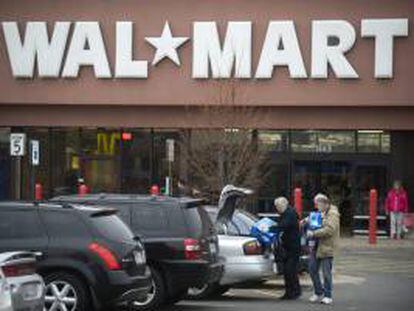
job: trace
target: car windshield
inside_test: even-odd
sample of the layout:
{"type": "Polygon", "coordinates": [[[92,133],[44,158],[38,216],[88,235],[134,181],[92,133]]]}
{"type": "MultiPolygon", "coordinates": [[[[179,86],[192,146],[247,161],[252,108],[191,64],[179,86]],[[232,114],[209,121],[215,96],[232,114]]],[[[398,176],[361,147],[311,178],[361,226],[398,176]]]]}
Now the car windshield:
{"type": "Polygon", "coordinates": [[[92,217],[92,221],[94,225],[100,234],[104,237],[112,241],[117,242],[131,242],[133,239],[133,234],[127,226],[118,216],[114,215],[107,216],[92,217]]]}

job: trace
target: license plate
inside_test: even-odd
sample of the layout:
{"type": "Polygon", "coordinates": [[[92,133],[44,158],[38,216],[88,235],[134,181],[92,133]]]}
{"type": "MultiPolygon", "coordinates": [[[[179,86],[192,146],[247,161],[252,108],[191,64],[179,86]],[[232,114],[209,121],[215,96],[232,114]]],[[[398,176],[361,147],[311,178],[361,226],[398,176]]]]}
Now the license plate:
{"type": "Polygon", "coordinates": [[[133,256],[134,254],[134,259],[136,264],[139,265],[145,264],[146,260],[146,257],[144,252],[142,252],[134,251],[133,256]]]}
{"type": "Polygon", "coordinates": [[[41,290],[41,286],[38,284],[24,284],[22,288],[23,299],[26,300],[31,300],[38,299],[40,295],[41,290]]]}

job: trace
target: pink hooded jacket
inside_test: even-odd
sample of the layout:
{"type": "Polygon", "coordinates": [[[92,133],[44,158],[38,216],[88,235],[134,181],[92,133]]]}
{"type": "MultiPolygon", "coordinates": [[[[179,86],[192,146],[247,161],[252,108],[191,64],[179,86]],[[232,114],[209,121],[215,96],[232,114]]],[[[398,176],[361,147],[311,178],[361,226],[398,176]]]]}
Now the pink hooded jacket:
{"type": "Polygon", "coordinates": [[[398,191],[394,189],[391,189],[388,193],[385,204],[386,210],[388,212],[397,212],[408,213],[408,199],[406,191],[403,188],[398,191]]]}

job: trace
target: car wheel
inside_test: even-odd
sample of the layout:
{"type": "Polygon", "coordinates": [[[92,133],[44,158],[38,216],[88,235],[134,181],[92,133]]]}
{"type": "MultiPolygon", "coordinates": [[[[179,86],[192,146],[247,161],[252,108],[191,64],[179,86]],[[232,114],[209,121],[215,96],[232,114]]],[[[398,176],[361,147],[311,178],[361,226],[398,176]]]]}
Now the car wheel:
{"type": "Polygon", "coordinates": [[[63,310],[72,311],[90,311],[90,299],[88,290],[85,284],[77,277],[68,273],[53,273],[45,276],[45,311],[63,310]]]}
{"type": "Polygon", "coordinates": [[[162,276],[160,272],[153,268],[151,268],[152,282],[151,289],[146,298],[146,299],[138,301],[134,301],[132,304],[132,309],[134,310],[141,311],[156,310],[164,303],[166,294],[165,288],[165,284],[162,276]]]}
{"type": "Polygon", "coordinates": [[[219,285],[215,283],[211,284],[207,284],[207,283],[202,286],[198,287],[191,287],[188,289],[187,296],[188,299],[195,300],[205,299],[209,297],[214,293],[218,286],[219,285]]]}

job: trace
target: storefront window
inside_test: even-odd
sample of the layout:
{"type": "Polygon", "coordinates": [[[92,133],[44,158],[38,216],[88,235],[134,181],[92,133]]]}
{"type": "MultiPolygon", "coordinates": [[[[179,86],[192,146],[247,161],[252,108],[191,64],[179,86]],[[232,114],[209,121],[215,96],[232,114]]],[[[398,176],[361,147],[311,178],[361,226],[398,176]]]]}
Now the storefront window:
{"type": "Polygon", "coordinates": [[[0,201],[8,198],[10,194],[10,186],[11,178],[10,180],[11,172],[11,160],[9,156],[9,144],[10,128],[0,128],[0,201]]]}
{"type": "Polygon", "coordinates": [[[120,183],[121,133],[119,129],[89,128],[57,128],[52,130],[53,162],[52,182],[54,186],[52,195],[64,194],[77,192],[79,184],[83,181],[87,186],[91,192],[118,192],[120,189],[120,183]]]}
{"type": "Polygon", "coordinates": [[[285,131],[259,131],[258,135],[260,146],[270,151],[276,151],[280,152],[289,150],[288,149],[288,133],[285,131]]]}
{"type": "Polygon", "coordinates": [[[355,139],[355,135],[353,131],[320,131],[318,134],[318,148],[319,152],[325,152],[346,153],[350,153],[355,152],[356,147],[355,139]]]}
{"type": "Polygon", "coordinates": [[[390,134],[382,131],[365,131],[361,130],[363,131],[358,131],[358,151],[362,153],[390,153],[390,134]]]}
{"type": "Polygon", "coordinates": [[[382,133],[381,138],[381,152],[384,153],[390,153],[391,151],[391,135],[388,133],[382,133]]]}
{"type": "Polygon", "coordinates": [[[80,154],[81,176],[92,192],[120,192],[120,167],[121,133],[119,129],[101,128],[97,129],[85,129],[81,131],[81,150],[80,154]]]}
{"type": "Polygon", "coordinates": [[[355,152],[356,148],[355,135],[353,131],[292,131],[292,152],[306,152],[329,153],[351,153],[355,152]]]}
{"type": "Polygon", "coordinates": [[[179,145],[180,133],[178,130],[167,129],[163,130],[157,130],[153,132],[153,171],[152,182],[159,185],[162,190],[165,191],[166,177],[172,177],[173,189],[173,194],[177,192],[177,184],[179,177],[180,168],[179,149],[179,145]],[[174,140],[174,161],[170,163],[167,158],[167,139],[171,139],[174,140]]]}
{"type": "Polygon", "coordinates": [[[121,137],[122,147],[122,171],[121,175],[122,183],[122,191],[125,193],[148,193],[151,183],[151,174],[152,164],[151,157],[152,139],[150,130],[124,130],[121,137]]]}
{"type": "MultiPolygon", "coordinates": [[[[58,128],[24,127],[22,128],[0,128],[0,199],[17,198],[31,199],[33,195],[33,179],[43,185],[45,198],[68,193],[77,193],[80,180],[83,179],[91,192],[148,193],[148,189],[155,183],[164,188],[167,175],[173,177],[174,194],[179,194],[179,184],[194,183],[196,177],[182,148],[183,131],[172,129],[156,129],[88,128],[58,128]],[[29,153],[20,162],[21,181],[10,176],[17,176],[17,163],[9,154],[9,138],[12,131],[26,132],[28,142],[34,139],[40,141],[40,165],[32,169],[29,153]],[[174,162],[170,164],[167,160],[166,144],[167,139],[175,139],[174,162]]],[[[265,130],[263,131],[245,131],[247,140],[256,142],[256,137],[267,158],[262,170],[265,182],[258,193],[260,210],[272,210],[272,197],[276,195],[289,195],[294,185],[310,189],[308,180],[314,172],[298,164],[295,168],[293,177],[289,175],[291,157],[298,156],[298,161],[310,155],[296,153],[391,153],[390,133],[381,131],[291,131],[265,130]],[[290,139],[292,154],[288,154],[290,139]]],[[[202,142],[207,143],[205,131],[197,130],[187,130],[191,134],[188,143],[194,148],[202,142]]],[[[213,171],[223,168],[224,172],[233,171],[233,161],[228,165],[219,167],[216,157],[211,157],[205,151],[199,154],[207,157],[213,171]]],[[[232,138],[244,138],[241,130],[231,128],[232,138]]],[[[219,131],[209,131],[208,136],[218,134],[217,138],[223,137],[219,131]]],[[[327,167],[325,171],[332,173],[337,167],[327,167]]],[[[324,165],[317,169],[322,170],[324,165]]]]}
{"type": "Polygon", "coordinates": [[[317,131],[292,131],[291,136],[292,139],[291,146],[293,152],[317,152],[318,148],[317,137],[317,131]]]}
{"type": "Polygon", "coordinates": [[[62,194],[77,193],[78,180],[81,176],[80,155],[80,145],[81,141],[80,136],[80,128],[53,128],[51,131],[51,141],[50,146],[52,150],[52,172],[51,176],[53,185],[51,195],[53,196],[62,194]]]}
{"type": "Polygon", "coordinates": [[[252,207],[250,211],[257,212],[263,212],[274,213],[274,201],[275,197],[282,196],[289,197],[289,165],[287,161],[276,161],[279,163],[273,163],[270,157],[265,161],[269,161],[270,164],[264,165],[266,169],[262,170],[263,174],[263,181],[261,186],[258,191],[259,198],[257,204],[254,209],[252,207]]]}
{"type": "Polygon", "coordinates": [[[49,179],[51,167],[50,160],[49,129],[47,128],[35,127],[28,127],[17,131],[26,133],[26,155],[21,158],[21,199],[34,199],[34,184],[38,183],[42,184],[44,194],[49,195],[52,186],[49,179]],[[40,153],[39,158],[39,165],[33,167],[31,160],[30,147],[30,141],[35,140],[39,142],[40,153]]]}

